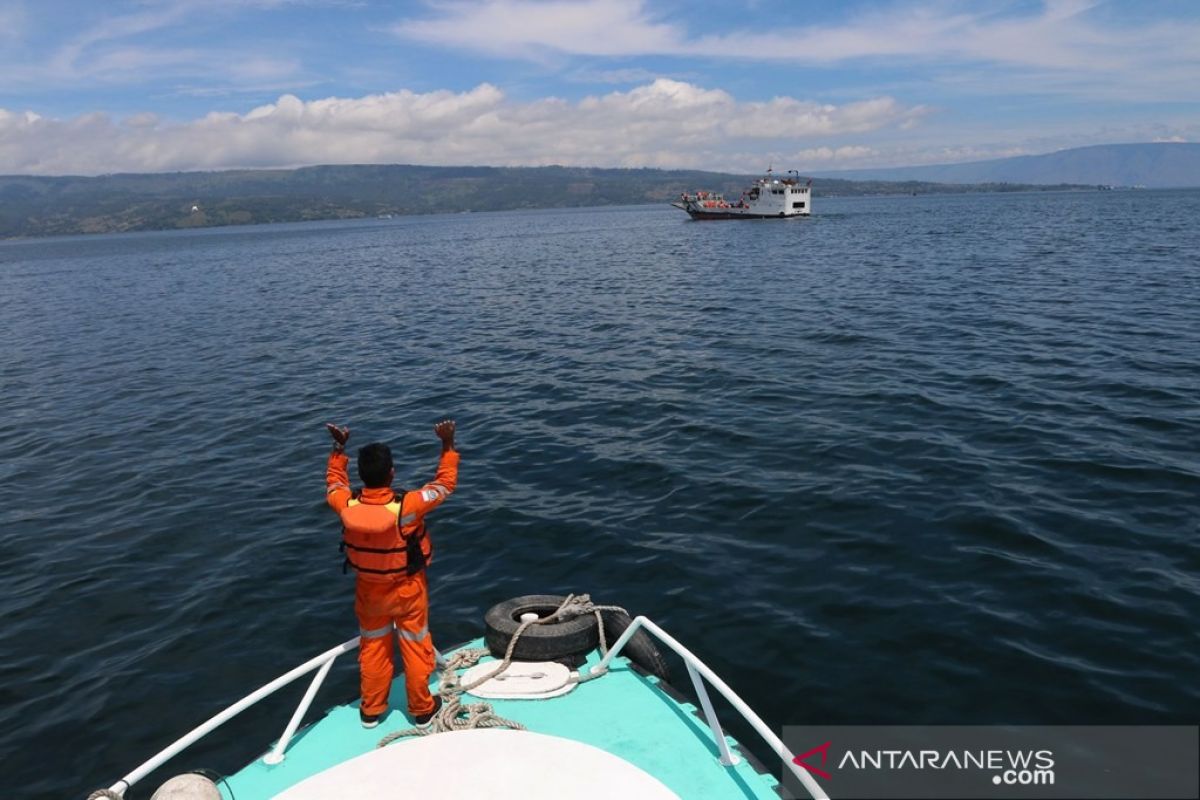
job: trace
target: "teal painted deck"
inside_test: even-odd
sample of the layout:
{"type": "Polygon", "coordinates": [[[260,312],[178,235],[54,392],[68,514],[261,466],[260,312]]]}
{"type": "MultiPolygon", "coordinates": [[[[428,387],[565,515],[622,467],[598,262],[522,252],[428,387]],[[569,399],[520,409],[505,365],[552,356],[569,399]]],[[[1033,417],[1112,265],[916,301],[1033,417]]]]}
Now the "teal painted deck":
{"type": "MultiPolygon", "coordinates": [[[[708,726],[690,703],[679,703],[657,686],[657,679],[638,675],[624,658],[616,658],[608,675],[581,685],[564,696],[541,701],[488,700],[499,715],[523,723],[530,731],[582,741],[618,756],[648,772],[685,800],[713,799],[778,798],[776,778],[758,773],[744,758],[734,767],[722,767],[708,726]]],[[[333,765],[370,751],[385,734],[412,726],[404,712],[405,698],[402,678],[394,683],[390,700],[392,710],[379,726],[369,730],[361,728],[356,703],[332,708],[328,714],[295,736],[283,763],[272,767],[262,763],[262,756],[221,784],[222,795],[229,800],[256,800],[269,797],[333,765]]],[[[598,662],[599,655],[594,652],[588,656],[588,667],[598,662]]],[[[483,647],[481,639],[463,647],[483,647]]],[[[405,739],[388,746],[404,747],[405,739]]],[[[481,702],[468,695],[463,702],[481,702]]]]}

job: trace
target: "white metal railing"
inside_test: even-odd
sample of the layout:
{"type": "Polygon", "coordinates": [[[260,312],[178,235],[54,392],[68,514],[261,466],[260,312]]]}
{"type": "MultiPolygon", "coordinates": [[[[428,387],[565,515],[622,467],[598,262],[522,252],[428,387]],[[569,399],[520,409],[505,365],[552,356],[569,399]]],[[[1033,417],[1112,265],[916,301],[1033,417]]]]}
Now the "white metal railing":
{"type": "Polygon", "coordinates": [[[264,758],[265,763],[276,764],[283,760],[285,750],[330,668],[337,657],[358,647],[360,640],[357,636],[313,658],[263,686],[212,717],[133,770],[108,789],[122,796],[129,788],[183,750],[249,707],[315,669],[317,673],[275,747],[264,758]]]}
{"type": "Polygon", "coordinates": [[[729,767],[739,762],[737,756],[731,753],[701,677],[707,680],[745,719],[797,777],[815,800],[829,800],[827,796],[813,777],[794,762],[794,755],[753,710],[718,676],[694,654],[645,616],[637,616],[600,661],[588,674],[596,674],[606,670],[610,661],[619,653],[638,630],[643,629],[652,634],[684,660],[708,723],[720,752],[720,763],[729,767]]]}
{"type": "MultiPolygon", "coordinates": [[[[598,664],[589,671],[593,675],[603,672],[638,630],[646,630],[683,659],[720,753],[720,763],[728,767],[739,763],[739,758],[730,751],[704,683],[703,677],[737,710],[804,785],[815,800],[828,800],[827,796],[811,775],[793,762],[794,755],[752,709],[698,657],[646,617],[637,616],[598,664]]],[[[266,764],[278,764],[284,760],[286,749],[334,662],[339,656],[358,648],[360,639],[356,636],[300,665],[229,706],[152,757],[111,786],[109,790],[122,796],[129,788],[185,749],[246,709],[310,672],[317,672],[275,746],[263,759],[266,764]]],[[[437,653],[438,665],[444,664],[441,654],[437,653]]]]}

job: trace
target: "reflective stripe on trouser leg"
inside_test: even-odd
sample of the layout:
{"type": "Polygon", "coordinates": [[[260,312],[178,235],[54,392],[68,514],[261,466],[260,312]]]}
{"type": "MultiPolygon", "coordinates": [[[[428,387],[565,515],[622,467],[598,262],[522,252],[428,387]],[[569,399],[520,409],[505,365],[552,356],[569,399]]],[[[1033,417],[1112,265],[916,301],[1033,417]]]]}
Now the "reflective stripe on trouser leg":
{"type": "Polygon", "coordinates": [[[409,713],[416,716],[428,713],[434,708],[434,701],[429,689],[429,679],[435,668],[435,654],[432,638],[428,631],[428,604],[425,572],[404,581],[398,592],[404,601],[395,618],[401,656],[404,663],[406,693],[409,713]]]}
{"type": "Polygon", "coordinates": [[[394,661],[395,648],[391,634],[394,627],[393,616],[390,612],[388,585],[357,581],[355,598],[355,611],[360,630],[360,643],[358,657],[360,672],[361,710],[368,715],[383,714],[387,709],[395,668],[394,661]]]}
{"type": "Polygon", "coordinates": [[[420,642],[424,640],[428,634],[428,629],[426,625],[417,631],[412,631],[400,629],[397,632],[399,639],[415,642],[420,642]]]}
{"type": "Polygon", "coordinates": [[[392,639],[389,626],[381,635],[361,637],[358,656],[360,671],[361,706],[363,713],[370,715],[380,714],[387,710],[389,693],[394,672],[392,639]]]}
{"type": "Polygon", "coordinates": [[[394,629],[394,623],[389,622],[387,625],[369,630],[360,628],[360,637],[364,639],[384,637],[390,634],[394,629]]]}

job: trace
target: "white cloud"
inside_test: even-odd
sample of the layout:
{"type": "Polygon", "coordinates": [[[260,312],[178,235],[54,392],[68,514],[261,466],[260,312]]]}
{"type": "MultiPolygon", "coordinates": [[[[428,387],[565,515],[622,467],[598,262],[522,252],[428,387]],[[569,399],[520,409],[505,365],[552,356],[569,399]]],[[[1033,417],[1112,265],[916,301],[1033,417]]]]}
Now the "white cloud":
{"type": "Polygon", "coordinates": [[[626,91],[587,97],[575,103],[553,98],[518,103],[487,83],[468,91],[399,92],[355,98],[329,98],[305,102],[290,94],[245,113],[212,113],[190,122],[173,124],[144,113],[119,122],[101,113],[60,120],[0,110],[0,173],[69,174],[281,166],[326,163],[381,163],[694,167],[754,171],[764,159],[833,137],[897,127],[919,119],[927,109],[904,106],[888,96],[841,105],[821,104],[783,96],[766,102],[742,102],[727,93],[665,78],[626,91]]]}
{"type": "MultiPolygon", "coordinates": [[[[45,69],[46,73],[66,77],[74,77],[84,72],[90,72],[93,65],[87,63],[87,58],[98,46],[147,33],[177,24],[195,9],[186,3],[174,2],[133,13],[103,18],[91,25],[82,33],[67,42],[56,51],[45,69]]],[[[103,63],[95,65],[98,71],[104,71],[103,63]]]]}
{"type": "MultiPolygon", "coordinates": [[[[173,77],[182,80],[206,80],[222,91],[267,83],[295,88],[305,84],[299,78],[304,69],[301,60],[292,55],[272,56],[266,53],[212,44],[220,38],[198,36],[194,46],[164,46],[159,42],[165,31],[195,28],[198,21],[209,26],[224,24],[244,10],[310,3],[300,0],[163,0],[134,3],[135,11],[111,14],[110,5],[100,4],[86,11],[97,15],[94,19],[82,11],[76,19],[54,20],[54,28],[61,31],[78,30],[44,53],[22,54],[0,52],[0,69],[8,88],[32,88],[38,90],[69,88],[76,91],[101,85],[142,84],[149,78],[173,77]]],[[[21,5],[0,6],[0,41],[24,19],[21,5]]],[[[328,5],[337,0],[311,0],[311,4],[328,5]]]]}
{"type": "MultiPolygon", "coordinates": [[[[562,76],[567,80],[580,83],[621,84],[628,84],[651,81],[662,75],[641,67],[630,67],[607,70],[587,69],[574,70],[562,76]]],[[[686,79],[683,75],[675,74],[671,76],[675,79],[686,79]]]]}
{"type": "Polygon", "coordinates": [[[610,56],[614,55],[676,52],[682,45],[677,27],[655,21],[643,9],[643,0],[476,0],[438,4],[440,15],[427,19],[406,20],[394,26],[393,31],[404,37],[499,55],[530,55],[532,51],[547,49],[578,54],[610,56]]]}
{"type": "Polygon", "coordinates": [[[199,52],[191,49],[173,49],[138,47],[114,48],[98,54],[87,63],[87,71],[94,76],[103,76],[103,80],[131,79],[139,81],[143,79],[145,71],[159,71],[181,66],[189,67],[200,58],[199,52]]]}
{"type": "Polygon", "coordinates": [[[1189,120],[1179,120],[1171,123],[1147,122],[1100,126],[1083,131],[1071,125],[1051,124],[1005,130],[932,129],[931,125],[923,129],[920,136],[904,141],[891,134],[876,137],[870,146],[857,145],[808,148],[785,154],[784,162],[804,170],[826,170],[877,167],[890,167],[961,163],[1047,153],[1065,149],[1104,144],[1145,142],[1200,141],[1200,124],[1189,120]],[[946,141],[959,142],[948,146],[946,141]]]}
{"type": "Polygon", "coordinates": [[[857,164],[877,156],[879,152],[872,147],[858,146],[852,146],[807,148],[796,151],[788,155],[787,162],[808,167],[816,167],[831,168],[848,163],[857,164]]]}
{"type": "Polygon", "coordinates": [[[0,3],[0,41],[19,41],[24,37],[28,17],[27,12],[23,4],[14,2],[0,3]]]}
{"type": "MultiPolygon", "coordinates": [[[[717,35],[690,35],[685,26],[651,17],[644,0],[462,0],[435,5],[432,16],[402,20],[391,29],[403,38],[517,59],[543,60],[548,53],[584,56],[661,56],[750,61],[779,61],[811,65],[831,65],[854,61],[901,62],[933,67],[968,64],[987,64],[1081,76],[1094,88],[1137,86],[1140,92],[1152,87],[1153,76],[1184,71],[1193,77],[1189,84],[1174,80],[1154,96],[1194,100],[1194,77],[1200,70],[1200,24],[1189,20],[1120,25],[1105,24],[1091,11],[1097,3],[1084,0],[1049,0],[1037,9],[998,14],[996,7],[941,0],[914,6],[877,7],[838,24],[822,24],[765,32],[737,30],[717,35]]],[[[1037,90],[1036,81],[1009,82],[1010,89],[1037,90]]],[[[1006,76],[992,74],[993,81],[1002,82],[1006,76]]]]}

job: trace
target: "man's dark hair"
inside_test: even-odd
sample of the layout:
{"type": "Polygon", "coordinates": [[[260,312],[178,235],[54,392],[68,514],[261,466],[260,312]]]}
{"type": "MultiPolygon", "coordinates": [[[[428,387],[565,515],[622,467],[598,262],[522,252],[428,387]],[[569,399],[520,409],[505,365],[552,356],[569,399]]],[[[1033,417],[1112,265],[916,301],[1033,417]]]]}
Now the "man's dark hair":
{"type": "Polygon", "coordinates": [[[384,488],[390,485],[393,461],[390,449],[385,443],[371,443],[360,448],[358,452],[358,475],[366,488],[384,488]]]}

